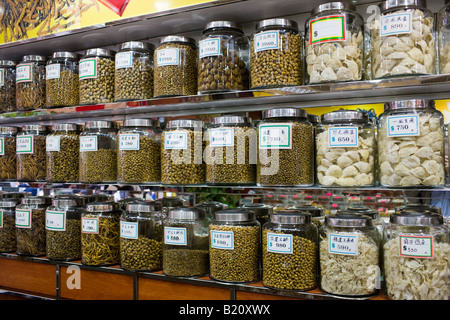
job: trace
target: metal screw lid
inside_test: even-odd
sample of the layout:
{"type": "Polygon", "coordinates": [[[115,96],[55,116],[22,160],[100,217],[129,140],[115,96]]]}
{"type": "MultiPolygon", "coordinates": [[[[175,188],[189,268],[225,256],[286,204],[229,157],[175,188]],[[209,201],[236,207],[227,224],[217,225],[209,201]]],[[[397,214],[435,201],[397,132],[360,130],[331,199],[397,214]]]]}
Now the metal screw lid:
{"type": "Polygon", "coordinates": [[[412,203],[399,207],[395,208],[395,213],[398,213],[402,211],[409,211],[424,212],[428,211],[434,213],[441,214],[442,216],[442,208],[425,204],[417,203],[418,204],[412,203]]]}
{"type": "Polygon", "coordinates": [[[402,100],[390,102],[385,104],[384,109],[387,110],[405,109],[412,108],[410,109],[421,108],[435,108],[435,101],[433,100],[419,99],[414,99],[410,100],[402,100]]]}
{"type": "Polygon", "coordinates": [[[165,198],[157,199],[156,202],[160,202],[164,208],[180,207],[184,205],[184,204],[181,198],[175,197],[163,197],[165,198]]]}
{"type": "Polygon", "coordinates": [[[206,212],[211,214],[217,211],[222,210],[227,208],[227,205],[216,201],[207,201],[196,205],[196,207],[203,209],[206,212]]]}
{"type": "Polygon", "coordinates": [[[392,213],[390,216],[390,224],[396,224],[412,226],[435,226],[442,225],[444,222],[443,216],[441,214],[430,212],[405,211],[404,211],[397,213],[392,213]]]}
{"type": "Polygon", "coordinates": [[[324,209],[322,208],[311,205],[297,205],[293,207],[294,210],[302,212],[308,212],[310,213],[312,217],[319,217],[324,216],[324,209]]]}
{"type": "Polygon", "coordinates": [[[85,203],[100,202],[106,202],[110,201],[110,199],[109,195],[103,194],[93,194],[89,195],[85,195],[84,198],[85,203]]]}
{"type": "Polygon", "coordinates": [[[273,19],[266,19],[259,21],[256,25],[256,30],[258,30],[270,27],[281,27],[296,30],[298,31],[298,25],[295,21],[283,18],[275,18],[273,19]]]}
{"type": "Polygon", "coordinates": [[[211,120],[212,124],[251,124],[251,120],[249,117],[238,115],[225,115],[223,116],[215,117],[211,120]]]}
{"type": "Polygon", "coordinates": [[[98,121],[90,121],[86,122],[85,127],[87,129],[92,129],[109,128],[114,128],[116,127],[114,122],[112,121],[100,121],[96,120],[98,121]]]}
{"type": "Polygon", "coordinates": [[[124,122],[123,127],[153,127],[157,125],[157,121],[156,121],[152,119],[146,119],[142,118],[144,119],[126,119],[124,122]]]}
{"type": "Polygon", "coordinates": [[[86,50],[85,55],[86,56],[93,56],[106,57],[110,58],[114,57],[115,53],[113,50],[106,49],[102,48],[93,48],[86,50]]]}
{"type": "Polygon", "coordinates": [[[155,201],[138,200],[126,204],[126,211],[131,212],[142,212],[151,213],[155,212],[163,210],[162,209],[162,204],[155,201]]]}
{"type": "Polygon", "coordinates": [[[4,199],[11,198],[22,198],[26,196],[31,196],[31,193],[27,192],[5,192],[7,193],[2,193],[0,194],[0,198],[4,199]]]}
{"type": "Polygon", "coordinates": [[[46,57],[41,55],[25,55],[27,56],[23,56],[22,62],[42,62],[46,61],[46,57]]]}
{"type": "Polygon", "coordinates": [[[51,204],[52,199],[51,197],[41,196],[28,196],[21,199],[21,203],[25,205],[38,205],[42,204],[47,205],[51,204]]]}
{"type": "Polygon", "coordinates": [[[21,201],[19,198],[7,198],[3,199],[0,199],[0,207],[3,208],[13,208],[17,206],[21,201]]]}
{"type": "Polygon", "coordinates": [[[350,214],[357,214],[366,215],[372,218],[373,219],[375,219],[379,217],[379,212],[376,210],[365,206],[353,205],[352,205],[343,210],[338,210],[338,212],[336,213],[342,214],[340,213],[345,214],[345,213],[350,214]]]}
{"type": "Polygon", "coordinates": [[[218,28],[222,28],[235,29],[235,30],[240,32],[243,33],[241,26],[237,23],[232,21],[220,20],[218,21],[213,21],[209,22],[205,25],[203,33],[204,33],[212,29],[218,28]]]}
{"type": "Polygon", "coordinates": [[[120,50],[135,50],[152,51],[154,50],[154,46],[153,44],[141,41],[129,41],[122,43],[120,46],[120,50]]]}
{"type": "Polygon", "coordinates": [[[325,224],[329,226],[336,227],[352,228],[365,227],[372,227],[373,225],[372,219],[368,216],[355,214],[342,213],[344,214],[338,214],[325,216],[325,224]]]}
{"type": "Polygon", "coordinates": [[[239,207],[239,209],[248,210],[254,212],[256,216],[262,216],[269,215],[273,213],[273,207],[269,205],[262,203],[252,203],[250,204],[245,204],[239,207]]]}
{"type": "Polygon", "coordinates": [[[270,215],[270,221],[274,223],[285,224],[303,224],[310,223],[311,221],[311,215],[310,213],[298,210],[283,210],[277,212],[270,215]]]}
{"type": "Polygon", "coordinates": [[[244,222],[251,221],[255,220],[255,212],[252,210],[246,210],[241,208],[238,208],[234,209],[226,209],[214,212],[215,220],[223,222],[244,222]]]}
{"type": "Polygon", "coordinates": [[[48,126],[37,124],[28,124],[30,125],[26,125],[22,126],[22,131],[48,131],[48,126]]]}
{"type": "Polygon", "coordinates": [[[0,66],[11,67],[16,66],[17,64],[17,62],[12,60],[0,60],[0,66]]]}
{"type": "Polygon", "coordinates": [[[273,108],[275,109],[264,110],[263,113],[263,118],[266,119],[270,118],[287,117],[307,118],[307,113],[305,110],[297,108],[273,108]]]}
{"type": "Polygon", "coordinates": [[[379,5],[381,11],[384,11],[399,8],[419,8],[426,9],[427,7],[426,0],[386,0],[379,5]]]}
{"type": "Polygon", "coordinates": [[[118,211],[120,207],[118,203],[111,201],[106,201],[104,202],[96,202],[88,203],[86,206],[86,211],[91,212],[109,212],[118,211]]]}
{"type": "Polygon", "coordinates": [[[204,123],[200,120],[186,119],[178,119],[176,120],[172,120],[167,123],[166,128],[170,129],[183,128],[203,128],[204,123]]]}
{"type": "Polygon", "coordinates": [[[62,51],[60,52],[54,52],[51,57],[56,59],[57,58],[61,58],[78,59],[79,57],[79,55],[78,54],[73,52],[62,51]]]}
{"type": "Polygon", "coordinates": [[[20,128],[15,127],[5,126],[4,127],[0,127],[0,134],[17,134],[17,133],[19,129],[20,128]]]}
{"type": "Polygon", "coordinates": [[[326,11],[337,10],[354,11],[356,10],[354,5],[350,3],[346,2],[331,2],[327,3],[321,4],[317,6],[311,11],[311,15],[313,15],[326,11]]]}
{"type": "Polygon", "coordinates": [[[322,115],[321,120],[321,122],[331,123],[342,122],[351,122],[355,121],[359,122],[362,121],[367,122],[369,119],[368,114],[364,112],[353,110],[337,110],[322,115]]]}
{"type": "Polygon", "coordinates": [[[52,201],[53,206],[59,206],[84,207],[85,203],[85,201],[84,197],[78,195],[72,194],[62,194],[55,196],[55,197],[52,201]]]}
{"type": "Polygon", "coordinates": [[[168,43],[186,43],[190,45],[196,46],[196,42],[195,39],[188,37],[183,36],[169,35],[171,36],[166,36],[161,38],[159,44],[168,43]]]}
{"type": "Polygon", "coordinates": [[[180,220],[192,220],[203,219],[207,216],[204,210],[200,208],[194,207],[176,207],[169,210],[167,215],[169,219],[180,220]]]}
{"type": "Polygon", "coordinates": [[[81,126],[77,124],[68,123],[64,123],[62,124],[58,124],[52,125],[52,130],[55,131],[79,131],[81,130],[81,126]]]}

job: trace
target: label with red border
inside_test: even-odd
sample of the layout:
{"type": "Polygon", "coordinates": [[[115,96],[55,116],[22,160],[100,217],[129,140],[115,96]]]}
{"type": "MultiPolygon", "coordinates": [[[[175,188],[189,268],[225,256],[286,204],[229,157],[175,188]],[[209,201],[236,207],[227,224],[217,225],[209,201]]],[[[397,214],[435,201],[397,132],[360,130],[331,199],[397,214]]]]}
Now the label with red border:
{"type": "Polygon", "coordinates": [[[399,236],[399,256],[403,257],[424,258],[433,258],[433,236],[430,235],[424,236],[400,235],[399,236]]]}
{"type": "Polygon", "coordinates": [[[310,28],[310,44],[312,45],[326,42],[335,41],[345,41],[345,30],[346,20],[345,15],[330,15],[311,20],[309,24],[310,28]]]}

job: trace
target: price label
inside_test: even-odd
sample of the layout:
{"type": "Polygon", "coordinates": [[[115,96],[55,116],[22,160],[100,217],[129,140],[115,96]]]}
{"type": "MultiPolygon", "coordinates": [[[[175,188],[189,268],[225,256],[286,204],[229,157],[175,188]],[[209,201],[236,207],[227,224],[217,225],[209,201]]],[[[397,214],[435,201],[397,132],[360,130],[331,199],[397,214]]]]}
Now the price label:
{"type": "Polygon", "coordinates": [[[120,52],[122,53],[117,53],[115,57],[115,69],[128,68],[133,67],[132,57],[132,53],[130,52],[120,52]]]}
{"type": "Polygon", "coordinates": [[[200,58],[212,56],[218,56],[221,54],[220,49],[220,41],[219,37],[214,39],[209,39],[203,40],[199,42],[199,54],[200,58]]]}
{"type": "Polygon", "coordinates": [[[389,116],[387,119],[387,123],[388,137],[407,136],[416,136],[420,135],[419,117],[415,113],[410,115],[394,116],[389,116]]]}
{"type": "Polygon", "coordinates": [[[262,149],[292,149],[292,124],[278,124],[274,125],[259,125],[259,147],[262,149]]]}
{"type": "Polygon", "coordinates": [[[47,210],[46,213],[46,228],[47,230],[60,231],[65,231],[66,229],[66,212],[64,211],[59,211],[47,210]]]}
{"type": "Polygon", "coordinates": [[[219,231],[211,230],[210,234],[211,236],[211,247],[213,248],[220,249],[233,250],[234,248],[234,235],[233,231],[219,231]]]}
{"type": "Polygon", "coordinates": [[[123,238],[132,239],[138,239],[138,223],[136,222],[131,222],[121,221],[120,224],[121,228],[120,232],[120,236],[123,238]]]}
{"type": "Polygon", "coordinates": [[[164,49],[158,50],[157,55],[157,64],[158,66],[179,65],[179,49],[177,48],[167,48],[169,49],[164,49]]]}
{"type": "Polygon", "coordinates": [[[267,233],[267,251],[270,252],[276,253],[291,254],[293,253],[293,247],[292,245],[293,241],[293,237],[294,236],[285,234],[267,233]]]}
{"type": "Polygon", "coordinates": [[[179,131],[172,131],[174,132],[169,132],[165,133],[164,138],[164,148],[167,149],[187,149],[187,132],[179,131]]]}
{"type": "Polygon", "coordinates": [[[187,244],[186,233],[186,228],[165,227],[164,230],[164,239],[166,244],[175,245],[185,245],[187,244]]]}
{"type": "Polygon", "coordinates": [[[218,128],[214,129],[210,129],[209,131],[210,139],[210,146],[213,147],[217,147],[234,146],[234,130],[231,128],[218,128]]]}
{"type": "Polygon", "coordinates": [[[97,151],[98,149],[98,141],[97,136],[88,136],[86,137],[80,137],[80,150],[81,152],[90,151],[97,151]]]}
{"type": "Polygon", "coordinates": [[[419,236],[403,235],[399,235],[399,256],[405,257],[424,258],[433,258],[433,236],[419,236]]]}
{"type": "Polygon", "coordinates": [[[32,73],[33,67],[31,63],[26,63],[28,64],[23,64],[17,65],[16,70],[16,83],[27,82],[32,82],[33,80],[33,71],[32,73]]]}
{"type": "Polygon", "coordinates": [[[19,154],[33,154],[34,152],[34,136],[32,135],[25,135],[16,138],[16,153],[19,154]]]}
{"type": "Polygon", "coordinates": [[[337,127],[335,128],[328,128],[329,143],[328,144],[329,147],[358,147],[358,127],[337,127]]]}
{"type": "Polygon", "coordinates": [[[46,151],[54,151],[59,152],[60,150],[60,136],[47,136],[46,139],[46,151]]]}
{"type": "Polygon", "coordinates": [[[3,221],[4,213],[3,209],[0,209],[0,229],[3,228],[3,221]]]}
{"type": "Polygon", "coordinates": [[[93,59],[84,59],[80,60],[79,65],[79,79],[90,79],[97,78],[97,66],[98,62],[95,58],[93,59]]]}
{"type": "Polygon", "coordinates": [[[55,79],[59,79],[60,77],[60,64],[51,64],[46,66],[46,80],[55,79]]]}
{"type": "Polygon", "coordinates": [[[99,224],[99,220],[98,218],[82,217],[81,226],[81,231],[82,233],[91,234],[98,234],[99,232],[99,227],[98,229],[99,224]]]}
{"type": "Polygon", "coordinates": [[[31,222],[32,218],[31,209],[16,209],[16,213],[15,224],[17,228],[31,228],[31,222]]]}
{"type": "Polygon", "coordinates": [[[4,139],[4,137],[0,137],[0,156],[4,156],[5,154],[4,139]]]}
{"type": "Polygon", "coordinates": [[[280,44],[279,43],[279,32],[277,31],[269,31],[267,32],[263,32],[259,33],[254,36],[254,48],[255,52],[265,51],[268,50],[279,49],[280,44]]]}
{"type": "Polygon", "coordinates": [[[309,24],[310,30],[310,44],[312,45],[332,41],[345,41],[345,29],[346,21],[345,15],[330,15],[311,20],[309,24]]]}
{"type": "Polygon", "coordinates": [[[139,134],[120,134],[119,137],[119,149],[122,150],[138,150],[140,149],[139,140],[139,134]]]}
{"type": "Polygon", "coordinates": [[[4,79],[5,73],[5,69],[0,68],[0,87],[4,86],[4,79]]]}
{"type": "Polygon", "coordinates": [[[412,12],[405,12],[401,13],[389,14],[381,16],[380,25],[381,23],[380,32],[380,36],[396,35],[403,34],[407,34],[411,33],[412,27],[412,12]]]}
{"type": "Polygon", "coordinates": [[[358,241],[359,239],[357,234],[353,234],[349,233],[347,234],[341,233],[339,234],[329,234],[329,253],[344,255],[358,255],[358,241]]]}

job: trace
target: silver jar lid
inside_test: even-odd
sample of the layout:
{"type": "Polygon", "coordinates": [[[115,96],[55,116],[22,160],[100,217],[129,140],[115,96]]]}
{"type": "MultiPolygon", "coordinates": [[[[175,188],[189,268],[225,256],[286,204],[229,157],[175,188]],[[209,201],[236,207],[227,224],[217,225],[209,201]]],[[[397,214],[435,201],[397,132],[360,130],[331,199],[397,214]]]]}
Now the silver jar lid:
{"type": "Polygon", "coordinates": [[[252,211],[255,213],[256,217],[261,216],[269,215],[273,213],[273,207],[269,205],[262,203],[252,203],[248,204],[245,204],[239,207],[239,209],[248,210],[252,211]]]}
{"type": "Polygon", "coordinates": [[[256,30],[259,30],[264,28],[273,27],[279,27],[291,29],[298,30],[298,25],[295,21],[283,18],[275,18],[271,19],[266,19],[259,21],[256,25],[256,30]]]}
{"type": "Polygon", "coordinates": [[[173,35],[169,35],[169,36],[162,37],[159,44],[168,43],[187,43],[187,44],[196,46],[196,42],[195,39],[189,37],[173,35]]]}
{"type": "Polygon", "coordinates": [[[368,216],[355,214],[349,214],[346,213],[342,214],[338,214],[325,216],[325,223],[327,226],[338,227],[349,228],[353,228],[372,227],[373,225],[372,219],[368,216]]]}
{"type": "Polygon", "coordinates": [[[412,204],[407,204],[403,206],[395,208],[395,213],[398,213],[402,211],[409,211],[424,212],[428,211],[434,213],[441,214],[442,216],[442,208],[436,206],[432,206],[427,204],[423,204],[417,203],[419,204],[410,203],[412,204]]]}
{"type": "Polygon", "coordinates": [[[162,206],[159,202],[154,201],[137,200],[126,204],[126,211],[131,212],[141,212],[150,213],[157,212],[162,210],[162,206]]]}
{"type": "Polygon", "coordinates": [[[52,125],[52,130],[55,131],[79,131],[81,130],[81,126],[77,124],[69,123],[64,123],[60,124],[56,124],[52,125]]]}
{"type": "Polygon", "coordinates": [[[163,197],[165,198],[158,199],[155,201],[161,203],[162,207],[167,208],[180,207],[184,205],[184,204],[181,198],[177,197],[163,197]]]}
{"type": "Polygon", "coordinates": [[[88,203],[86,206],[86,211],[91,212],[109,212],[118,211],[119,209],[119,204],[115,202],[111,201],[107,201],[103,202],[96,202],[88,203]]]}
{"type": "Polygon", "coordinates": [[[297,210],[282,210],[270,215],[270,221],[274,223],[283,224],[303,224],[310,223],[311,221],[311,215],[310,213],[297,210]]]}
{"type": "Polygon", "coordinates": [[[55,206],[63,206],[82,207],[85,205],[85,201],[84,197],[74,194],[62,194],[55,196],[56,197],[52,200],[52,204],[55,206]]]}
{"type": "Polygon", "coordinates": [[[273,108],[275,109],[264,110],[263,113],[263,118],[266,119],[270,118],[287,117],[307,118],[307,113],[305,110],[297,108],[273,108]]]}
{"type": "Polygon", "coordinates": [[[442,225],[444,222],[443,216],[441,214],[429,212],[406,211],[402,211],[398,213],[392,213],[389,220],[391,224],[396,224],[412,226],[435,226],[442,225]]]}
{"type": "Polygon", "coordinates": [[[199,120],[187,119],[178,119],[176,120],[172,120],[167,123],[166,128],[170,129],[177,128],[203,128],[203,121],[199,120]]]}
{"type": "Polygon", "coordinates": [[[30,125],[26,125],[22,126],[22,131],[48,131],[49,127],[45,125],[35,124],[28,124],[30,125]]]}
{"type": "Polygon", "coordinates": [[[216,211],[214,214],[215,220],[223,222],[246,222],[255,220],[255,212],[252,210],[246,210],[241,208],[238,208],[234,209],[227,209],[216,211]]]}
{"type": "Polygon", "coordinates": [[[3,199],[17,198],[18,199],[22,198],[26,196],[31,196],[31,193],[27,192],[5,192],[0,194],[0,198],[3,199]]]}
{"type": "Polygon", "coordinates": [[[87,195],[83,196],[85,203],[102,202],[109,202],[110,200],[110,196],[105,194],[90,194],[92,195],[87,195]]]}
{"type": "Polygon", "coordinates": [[[152,51],[154,50],[154,46],[153,44],[141,41],[129,41],[122,43],[120,46],[120,50],[135,50],[152,51]]]}
{"type": "Polygon", "coordinates": [[[218,28],[223,28],[234,29],[242,33],[243,33],[241,26],[237,23],[232,21],[220,20],[216,21],[212,21],[207,23],[204,28],[204,33],[211,29],[218,28]]]}
{"type": "Polygon", "coordinates": [[[317,6],[311,11],[311,15],[313,15],[327,11],[336,10],[354,11],[356,10],[354,5],[350,3],[346,2],[331,2],[327,3],[321,4],[317,6]]]}
{"type": "Polygon", "coordinates": [[[78,54],[73,52],[62,51],[60,52],[55,52],[52,54],[52,58],[56,59],[59,58],[79,59],[79,55],[78,54]]]}
{"type": "Polygon", "coordinates": [[[174,207],[176,208],[172,208],[168,211],[167,215],[169,219],[178,220],[192,220],[203,219],[207,216],[204,210],[200,208],[194,207],[174,207]]]}
{"type": "Polygon", "coordinates": [[[350,122],[355,121],[360,122],[362,121],[367,122],[369,118],[367,113],[359,111],[353,110],[337,110],[322,115],[321,120],[321,122],[333,123],[346,122],[350,122]]]}
{"type": "Polygon", "coordinates": [[[0,127],[0,134],[17,134],[17,133],[19,129],[16,127],[7,126],[4,126],[0,127]]]}
{"type": "Polygon", "coordinates": [[[46,57],[41,55],[24,55],[22,61],[25,62],[42,62],[46,61],[46,57]]]}
{"type": "Polygon", "coordinates": [[[11,67],[13,67],[17,65],[17,62],[16,62],[12,60],[0,60],[0,66],[11,67]]]}
{"type": "Polygon", "coordinates": [[[13,208],[17,206],[21,201],[20,199],[16,198],[5,198],[0,200],[0,207],[3,208],[13,208]]]}
{"type": "Polygon", "coordinates": [[[237,115],[225,115],[223,116],[215,117],[211,120],[212,124],[250,124],[251,122],[250,118],[245,116],[237,115]]]}
{"type": "Polygon", "coordinates": [[[310,213],[312,217],[319,217],[324,216],[324,209],[322,208],[311,205],[297,205],[293,207],[293,211],[294,210],[302,212],[306,212],[310,213]]]}
{"type": "Polygon", "coordinates": [[[142,118],[144,119],[126,119],[123,124],[123,127],[154,127],[157,125],[157,121],[156,121],[152,119],[146,119],[142,118]]]}
{"type": "Polygon", "coordinates": [[[355,214],[366,215],[372,218],[373,219],[375,219],[379,217],[379,212],[376,210],[365,206],[355,205],[351,205],[353,206],[348,206],[346,209],[340,210],[339,209],[337,213],[341,214],[355,214]]]}
{"type": "Polygon", "coordinates": [[[402,9],[413,8],[417,8],[426,9],[427,7],[426,0],[387,0],[383,2],[379,5],[379,6],[382,12],[385,11],[393,9],[401,8],[402,9]]]}
{"type": "Polygon", "coordinates": [[[407,108],[413,109],[420,108],[418,109],[429,108],[435,108],[435,101],[433,100],[419,99],[413,99],[409,100],[403,100],[393,101],[385,104],[384,109],[386,110],[409,109],[407,108]]]}
{"type": "Polygon", "coordinates": [[[85,127],[87,129],[92,129],[109,128],[114,128],[116,127],[113,121],[101,121],[97,120],[95,121],[90,121],[86,122],[85,127]]]}
{"type": "Polygon", "coordinates": [[[44,196],[29,196],[21,199],[21,203],[25,205],[38,205],[45,204],[43,205],[51,204],[52,198],[44,196]]]}
{"type": "Polygon", "coordinates": [[[93,48],[86,50],[85,56],[94,56],[107,57],[111,58],[114,57],[115,52],[112,50],[101,48],[93,48]]]}
{"type": "Polygon", "coordinates": [[[213,213],[217,211],[225,209],[228,206],[220,202],[214,201],[207,201],[196,205],[196,207],[200,208],[204,210],[208,213],[213,213]]]}

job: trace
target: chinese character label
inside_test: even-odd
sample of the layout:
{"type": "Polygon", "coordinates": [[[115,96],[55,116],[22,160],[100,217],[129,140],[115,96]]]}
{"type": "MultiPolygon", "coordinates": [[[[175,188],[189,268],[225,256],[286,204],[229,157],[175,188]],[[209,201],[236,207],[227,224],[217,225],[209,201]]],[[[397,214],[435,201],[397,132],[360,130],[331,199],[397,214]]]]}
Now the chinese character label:
{"type": "Polygon", "coordinates": [[[387,117],[387,123],[388,137],[405,136],[416,136],[420,135],[419,124],[419,119],[417,114],[411,114],[413,115],[391,116],[387,117]]]}
{"type": "Polygon", "coordinates": [[[358,255],[358,235],[349,233],[345,234],[341,233],[339,234],[329,234],[329,253],[344,255],[358,255]]]}
{"type": "Polygon", "coordinates": [[[234,248],[234,235],[233,231],[219,231],[211,230],[210,234],[211,238],[211,247],[213,248],[220,249],[233,250],[234,248]]]}

